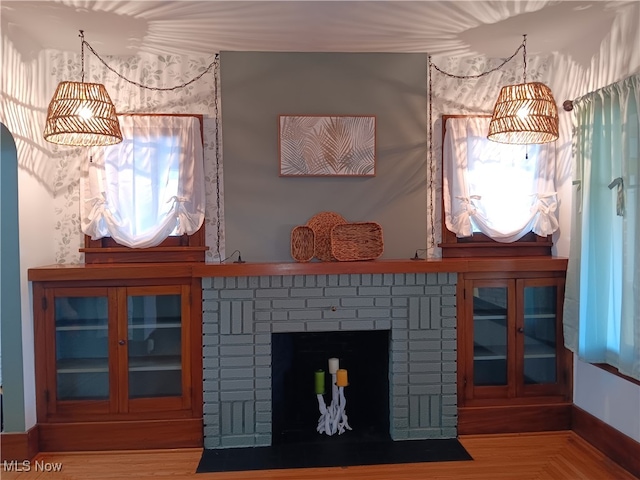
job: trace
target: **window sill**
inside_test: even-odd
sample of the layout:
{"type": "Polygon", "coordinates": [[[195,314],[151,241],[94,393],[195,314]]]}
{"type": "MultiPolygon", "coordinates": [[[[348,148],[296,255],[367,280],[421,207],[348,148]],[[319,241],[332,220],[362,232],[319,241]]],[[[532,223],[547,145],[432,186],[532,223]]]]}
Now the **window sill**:
{"type": "Polygon", "coordinates": [[[640,386],[640,380],[636,379],[620,373],[617,368],[605,363],[593,363],[593,365],[610,373],[616,376],[624,379],[636,385],[640,386]]]}

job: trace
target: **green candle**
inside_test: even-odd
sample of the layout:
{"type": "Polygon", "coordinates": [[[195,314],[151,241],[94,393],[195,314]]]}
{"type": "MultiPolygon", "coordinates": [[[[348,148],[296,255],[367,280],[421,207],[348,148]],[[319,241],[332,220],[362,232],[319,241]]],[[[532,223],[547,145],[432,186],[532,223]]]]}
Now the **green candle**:
{"type": "Polygon", "coordinates": [[[324,370],[319,370],[315,371],[315,393],[318,394],[324,394],[325,392],[325,374],[324,370]]]}

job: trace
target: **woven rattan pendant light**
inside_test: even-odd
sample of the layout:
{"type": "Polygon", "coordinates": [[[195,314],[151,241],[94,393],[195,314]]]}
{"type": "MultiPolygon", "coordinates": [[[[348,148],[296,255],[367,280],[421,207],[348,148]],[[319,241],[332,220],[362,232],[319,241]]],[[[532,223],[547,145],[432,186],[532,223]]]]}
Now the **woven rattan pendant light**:
{"type": "Polygon", "coordinates": [[[558,137],[558,114],[555,100],[549,87],[539,82],[526,83],[526,36],[525,34],[523,45],[524,66],[523,83],[502,87],[494,108],[489,128],[488,139],[496,142],[512,144],[540,144],[555,141],[558,137]]]}
{"type": "Polygon", "coordinates": [[[64,81],[59,84],[48,108],[47,118],[43,136],[47,141],[58,144],[72,146],[103,146],[116,144],[122,141],[122,136],[116,114],[116,110],[104,86],[100,84],[84,82],[84,35],[82,29],[79,34],[82,41],[82,75],[81,82],[64,81]]]}

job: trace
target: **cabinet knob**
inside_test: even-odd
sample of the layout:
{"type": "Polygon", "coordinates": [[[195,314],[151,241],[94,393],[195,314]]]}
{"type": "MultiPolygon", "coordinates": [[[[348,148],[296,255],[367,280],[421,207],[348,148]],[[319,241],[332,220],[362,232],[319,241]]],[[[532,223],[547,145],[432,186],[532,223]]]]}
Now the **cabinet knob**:
{"type": "Polygon", "coordinates": [[[120,346],[125,345],[126,341],[125,343],[125,340],[121,340],[118,342],[120,346]]]}
{"type": "Polygon", "coordinates": [[[523,327],[519,327],[517,330],[518,333],[524,333],[524,329],[523,327]]]}

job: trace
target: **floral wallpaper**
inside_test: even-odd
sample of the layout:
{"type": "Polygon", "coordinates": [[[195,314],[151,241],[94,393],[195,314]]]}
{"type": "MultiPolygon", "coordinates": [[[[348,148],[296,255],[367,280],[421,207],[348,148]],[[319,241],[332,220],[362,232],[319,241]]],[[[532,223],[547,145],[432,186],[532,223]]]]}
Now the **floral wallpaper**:
{"type": "MultiPolygon", "coordinates": [[[[431,80],[432,116],[432,133],[433,145],[429,169],[431,173],[428,187],[430,195],[428,202],[431,207],[426,210],[434,213],[427,220],[427,257],[441,257],[441,252],[437,245],[441,240],[441,210],[442,186],[441,182],[442,130],[441,116],[448,114],[491,114],[501,86],[523,82],[523,66],[521,57],[517,56],[501,69],[477,79],[455,79],[434,69],[431,80]]],[[[432,57],[432,63],[448,74],[462,76],[478,75],[496,68],[504,60],[482,57],[432,57]]],[[[551,58],[527,57],[527,82],[537,81],[548,82],[551,58]]]]}
{"type": "MultiPolygon", "coordinates": [[[[209,262],[217,262],[219,258],[224,258],[222,156],[222,146],[217,144],[217,137],[221,142],[221,134],[216,135],[217,114],[220,110],[220,103],[216,101],[216,78],[219,84],[218,62],[198,80],[187,86],[172,91],[150,90],[130,83],[108,70],[97,58],[86,54],[85,81],[104,84],[119,113],[181,113],[202,114],[205,118],[203,123],[206,201],[206,241],[209,248],[205,258],[209,262]]],[[[75,263],[83,261],[83,255],[77,250],[83,246],[84,237],[80,229],[79,212],[79,185],[78,174],[80,162],[88,161],[92,149],[63,147],[51,145],[52,154],[63,152],[63,156],[58,157],[55,178],[53,182],[55,226],[55,263],[75,263]]],[[[182,85],[204,72],[214,62],[213,58],[186,58],[168,55],[141,55],[127,58],[104,58],[108,65],[125,78],[151,88],[168,88],[182,85]]],[[[53,53],[48,59],[52,93],[59,81],[81,78],[80,59],[64,53],[53,53]]]]}

